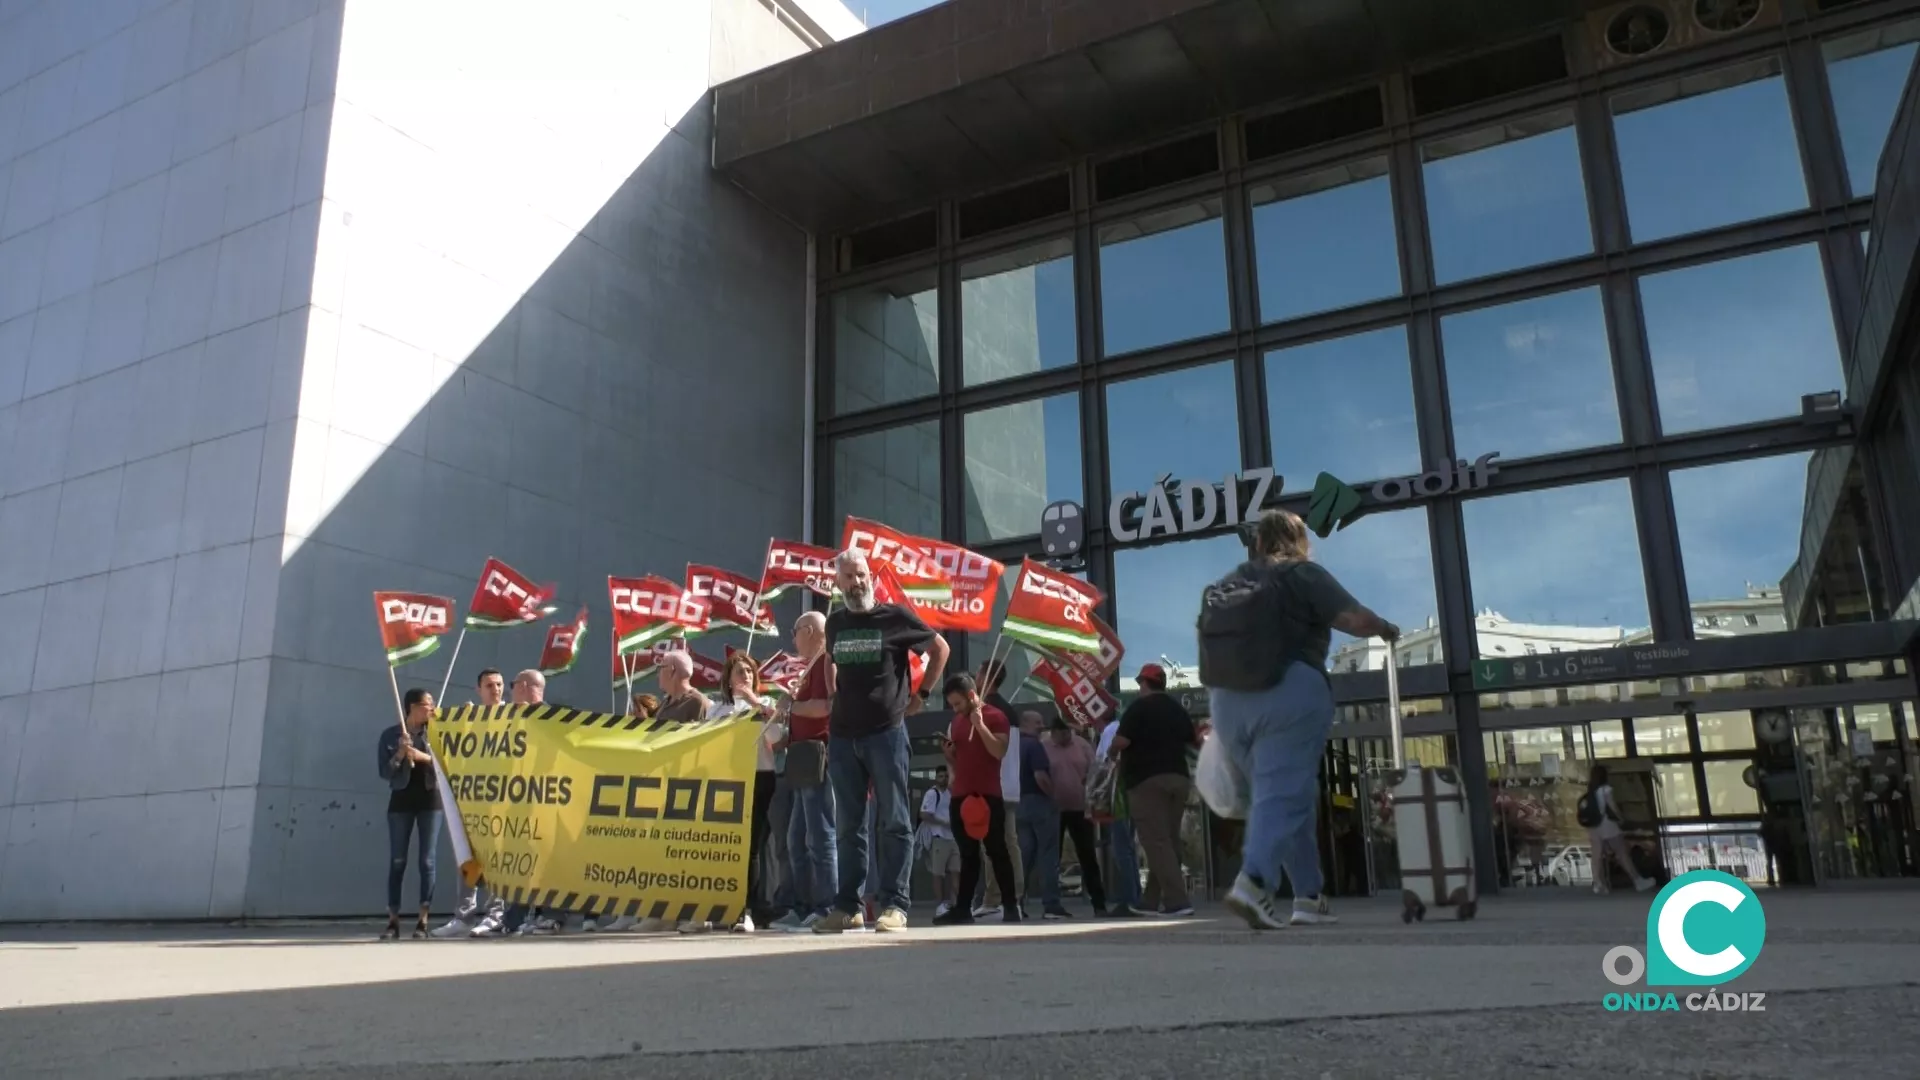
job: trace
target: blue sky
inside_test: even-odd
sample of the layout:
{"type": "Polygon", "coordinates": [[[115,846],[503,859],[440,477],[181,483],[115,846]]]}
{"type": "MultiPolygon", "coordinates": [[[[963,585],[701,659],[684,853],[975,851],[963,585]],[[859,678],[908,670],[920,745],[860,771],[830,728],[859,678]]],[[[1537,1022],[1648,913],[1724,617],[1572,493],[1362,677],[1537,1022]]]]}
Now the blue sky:
{"type": "Polygon", "coordinates": [[[857,16],[863,17],[869,27],[883,24],[935,5],[941,0],[843,0],[848,8],[857,16]]]}
{"type": "MultiPolygon", "coordinates": [[[[1801,395],[1845,386],[1818,246],[1806,243],[1638,278],[1660,423],[1671,434],[1797,415],[1801,395]]],[[[1615,444],[1622,439],[1610,323],[1601,289],[1591,285],[1446,315],[1438,326],[1456,453],[1469,459],[1496,450],[1507,460],[1615,444]]],[[[1630,228],[1637,243],[1803,210],[1809,202],[1785,79],[1762,64],[1727,74],[1710,93],[1611,102],[1630,228]]],[[[1522,494],[1501,491],[1465,504],[1473,605],[1519,621],[1640,629],[1649,619],[1633,498],[1624,479],[1522,494]]],[[[1595,250],[1589,202],[1570,116],[1548,115],[1422,151],[1422,171],[1436,272],[1449,283],[1580,256],[1595,250]]],[[[1356,485],[1417,472],[1420,460],[1407,329],[1395,326],[1268,353],[1263,359],[1272,463],[1290,493],[1309,489],[1322,469],[1356,485]]],[[[1343,173],[1283,180],[1254,194],[1253,250],[1259,318],[1273,322],[1398,294],[1402,269],[1389,179],[1359,161],[1343,173]]],[[[1199,202],[1100,227],[1098,254],[1104,348],[1109,357],[1221,333],[1230,326],[1224,229],[1217,205],[1199,202]]],[[[1688,591],[1693,601],[1741,597],[1748,585],[1777,585],[1798,554],[1807,454],[1694,469],[1671,477],[1688,591]]],[[[1164,474],[1217,481],[1242,463],[1239,400],[1247,394],[1227,357],[1105,386],[1112,493],[1139,491],[1164,474]]],[[[1062,257],[1024,278],[984,279],[961,334],[981,352],[971,383],[1075,362],[1072,259],[1062,257]]],[[[1200,587],[1224,571],[1240,549],[1225,538],[1124,551],[1117,560],[1119,627],[1132,653],[1191,662],[1193,610],[1200,587]]],[[[1436,614],[1425,511],[1383,515],[1316,543],[1316,554],[1360,599],[1407,626],[1436,614]]],[[[1856,190],[1870,183],[1914,45],[1835,62],[1831,75],[1847,172],[1856,190]]],[[[1071,396],[1051,401],[1018,460],[1051,499],[1081,499],[1079,413],[1071,396]]],[[[930,5],[894,0],[868,6],[875,24],[930,5]]]]}

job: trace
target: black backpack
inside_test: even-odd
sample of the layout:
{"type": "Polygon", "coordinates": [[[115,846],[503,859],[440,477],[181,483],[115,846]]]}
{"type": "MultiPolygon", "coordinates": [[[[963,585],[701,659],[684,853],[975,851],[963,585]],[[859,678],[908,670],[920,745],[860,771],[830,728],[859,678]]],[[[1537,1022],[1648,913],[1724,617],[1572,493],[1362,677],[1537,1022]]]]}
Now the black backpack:
{"type": "Polygon", "coordinates": [[[1596,828],[1602,823],[1603,815],[1598,803],[1591,792],[1580,795],[1576,803],[1576,820],[1580,826],[1591,829],[1596,828]]]}
{"type": "Polygon", "coordinates": [[[1261,691],[1280,684],[1291,664],[1302,658],[1302,649],[1310,629],[1301,618],[1288,581],[1299,562],[1273,566],[1246,562],[1203,590],[1197,624],[1200,682],[1205,687],[1241,691],[1261,691]]]}

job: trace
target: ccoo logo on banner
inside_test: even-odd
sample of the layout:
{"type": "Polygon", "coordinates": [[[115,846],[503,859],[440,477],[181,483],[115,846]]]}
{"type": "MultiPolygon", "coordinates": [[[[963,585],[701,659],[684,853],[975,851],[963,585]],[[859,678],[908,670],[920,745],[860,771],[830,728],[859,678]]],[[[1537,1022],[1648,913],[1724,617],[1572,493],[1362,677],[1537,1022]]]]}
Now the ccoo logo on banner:
{"type": "Polygon", "coordinates": [[[489,885],[509,901],[583,913],[731,923],[745,904],[752,789],[761,724],[730,719],[684,723],[593,713],[553,706],[467,706],[436,712],[429,736],[458,805],[466,837],[489,885]]]}

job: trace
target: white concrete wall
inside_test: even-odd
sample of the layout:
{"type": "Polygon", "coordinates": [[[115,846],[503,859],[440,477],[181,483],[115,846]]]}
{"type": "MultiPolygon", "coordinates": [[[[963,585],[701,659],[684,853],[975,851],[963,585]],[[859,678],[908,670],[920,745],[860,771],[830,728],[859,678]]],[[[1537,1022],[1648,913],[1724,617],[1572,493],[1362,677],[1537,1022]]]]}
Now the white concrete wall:
{"type": "Polygon", "coordinates": [[[287,470],[271,466],[301,348],[338,12],[318,2],[0,1],[0,840],[0,918],[196,916],[237,908],[244,890],[287,470]]]}

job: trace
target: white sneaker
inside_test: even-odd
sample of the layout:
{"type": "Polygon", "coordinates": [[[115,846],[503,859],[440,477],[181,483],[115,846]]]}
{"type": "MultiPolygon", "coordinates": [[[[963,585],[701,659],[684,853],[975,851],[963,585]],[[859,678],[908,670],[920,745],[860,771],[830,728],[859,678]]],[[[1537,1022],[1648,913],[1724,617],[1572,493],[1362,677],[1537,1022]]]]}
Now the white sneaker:
{"type": "Polygon", "coordinates": [[[490,913],[476,926],[471,930],[469,936],[476,939],[496,938],[505,936],[504,925],[501,917],[490,913]]]}
{"type": "Polygon", "coordinates": [[[801,923],[800,928],[801,932],[812,932],[824,916],[818,912],[814,912],[806,917],[801,923]]]}
{"type": "Polygon", "coordinates": [[[1288,924],[1275,907],[1271,893],[1255,883],[1242,873],[1236,879],[1224,902],[1226,907],[1238,915],[1255,931],[1284,929],[1288,924]]]}
{"type": "Polygon", "coordinates": [[[757,930],[750,913],[743,912],[739,919],[732,927],[732,932],[752,934],[757,930]]]}
{"type": "Polygon", "coordinates": [[[603,931],[611,933],[632,931],[639,921],[634,916],[620,916],[605,926],[603,931]]]}
{"type": "Polygon", "coordinates": [[[559,934],[561,929],[558,923],[554,920],[545,916],[529,915],[517,931],[517,936],[550,936],[559,934]]]}
{"type": "Polygon", "coordinates": [[[1339,919],[1331,914],[1328,899],[1323,895],[1316,897],[1294,899],[1291,921],[1295,925],[1308,925],[1336,923],[1339,919]]]}
{"type": "Polygon", "coordinates": [[[767,929],[776,931],[789,932],[795,932],[805,928],[806,918],[796,909],[788,911],[785,915],[769,924],[767,929]]]}
{"type": "Polygon", "coordinates": [[[599,925],[597,919],[593,917],[588,917],[583,920],[582,927],[582,932],[587,933],[597,933],[599,930],[599,925]]]}
{"type": "Polygon", "coordinates": [[[934,918],[939,918],[943,916],[952,909],[952,904],[943,902],[936,906],[934,914],[934,918]]]}
{"type": "Polygon", "coordinates": [[[979,919],[984,919],[1001,912],[1002,908],[983,905],[974,909],[973,914],[974,918],[979,919]]]}
{"type": "Polygon", "coordinates": [[[445,924],[433,930],[430,936],[436,939],[448,939],[467,936],[475,929],[457,915],[445,924]]]}
{"type": "Polygon", "coordinates": [[[677,929],[680,934],[703,934],[711,932],[714,928],[712,922],[702,921],[690,921],[680,923],[677,929]]]}
{"type": "Polygon", "coordinates": [[[672,928],[665,919],[648,917],[640,920],[633,930],[637,933],[656,933],[665,931],[672,928]]]}

